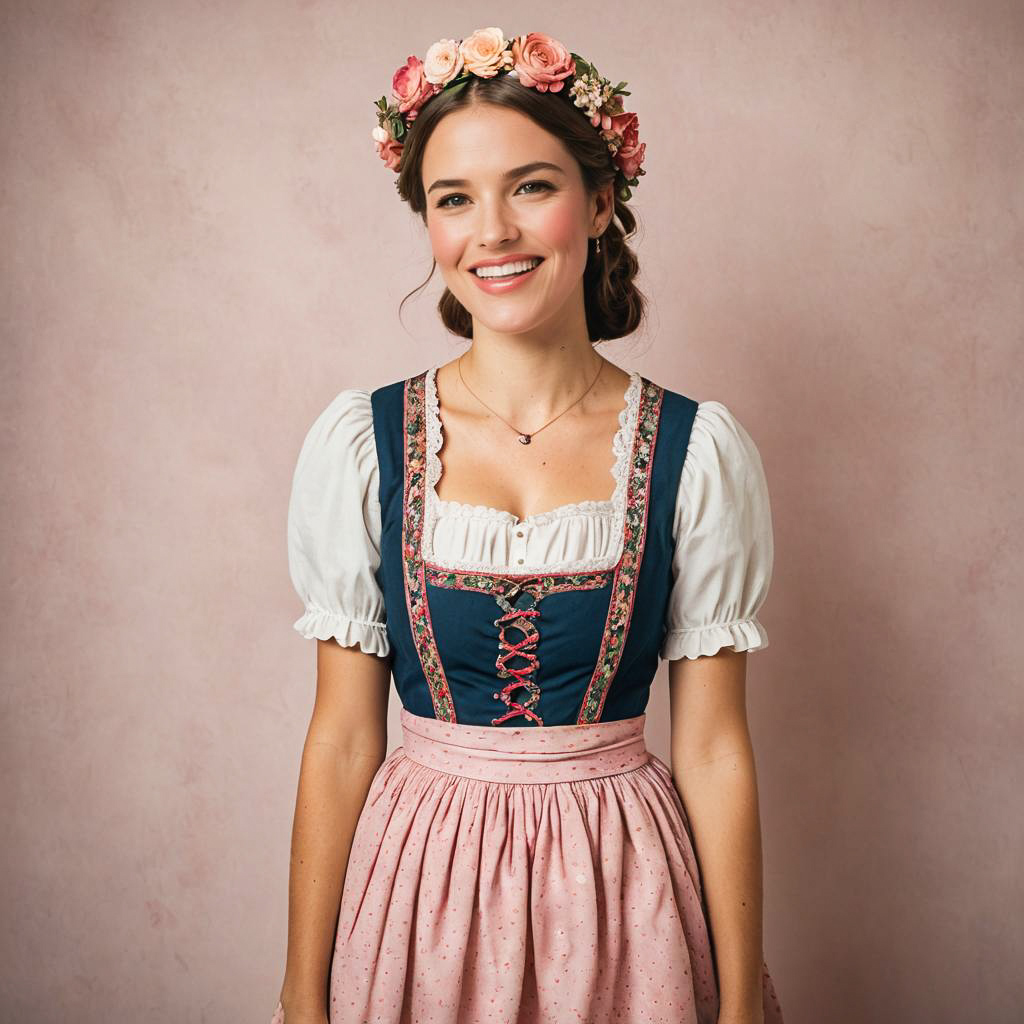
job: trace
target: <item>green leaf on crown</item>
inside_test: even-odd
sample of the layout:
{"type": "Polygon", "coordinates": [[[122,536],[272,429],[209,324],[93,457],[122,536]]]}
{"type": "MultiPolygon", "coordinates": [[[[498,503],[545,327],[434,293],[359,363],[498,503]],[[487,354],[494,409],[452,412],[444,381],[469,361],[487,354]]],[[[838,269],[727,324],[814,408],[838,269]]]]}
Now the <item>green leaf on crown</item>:
{"type": "Polygon", "coordinates": [[[584,58],[577,54],[569,52],[576,64],[576,76],[593,74],[597,75],[596,69],[584,58]]]}

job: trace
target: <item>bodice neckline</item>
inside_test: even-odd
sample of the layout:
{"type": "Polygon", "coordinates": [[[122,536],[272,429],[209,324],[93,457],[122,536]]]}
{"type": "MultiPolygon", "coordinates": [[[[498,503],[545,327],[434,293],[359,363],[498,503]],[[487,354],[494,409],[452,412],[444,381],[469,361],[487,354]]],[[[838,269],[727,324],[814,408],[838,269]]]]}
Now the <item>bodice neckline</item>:
{"type": "MultiPolygon", "coordinates": [[[[439,455],[444,437],[436,385],[437,365],[433,365],[425,373],[426,460],[425,513],[421,555],[425,561],[433,561],[433,540],[434,524],[439,516],[470,518],[503,525],[509,529],[547,524],[558,520],[584,516],[611,518],[611,530],[616,540],[613,551],[607,556],[575,561],[570,568],[577,571],[605,568],[616,563],[624,545],[625,510],[630,459],[637,430],[643,379],[638,370],[628,370],[630,379],[623,394],[623,406],[619,413],[619,425],[612,442],[614,462],[610,470],[615,483],[612,499],[565,503],[552,509],[520,518],[508,510],[439,498],[436,488],[442,474],[442,465],[439,455]]],[[[496,569],[493,565],[464,561],[446,565],[453,569],[484,571],[496,569]]]]}

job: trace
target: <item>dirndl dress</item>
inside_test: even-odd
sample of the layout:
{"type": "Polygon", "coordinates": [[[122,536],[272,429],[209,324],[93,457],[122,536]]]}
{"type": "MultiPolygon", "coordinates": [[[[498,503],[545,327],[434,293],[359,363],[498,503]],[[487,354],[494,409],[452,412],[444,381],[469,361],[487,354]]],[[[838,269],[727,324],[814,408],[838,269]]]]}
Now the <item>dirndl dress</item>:
{"type": "MultiPolygon", "coordinates": [[[[644,743],[645,709],[664,634],[672,574],[672,511],[697,402],[641,377],[640,406],[631,438],[621,559],[611,568],[571,573],[517,574],[447,569],[422,555],[427,460],[425,372],[371,392],[381,517],[379,583],[386,607],[393,677],[401,703],[402,743],[381,763],[354,832],[341,900],[328,990],[330,1024],[506,1024],[646,1022],[657,1024],[716,1024],[719,1002],[714,952],[690,826],[669,768],[644,743]]],[[[762,964],[765,1021],[779,1024],[783,1016],[767,966],[762,964]]],[[[279,1004],[273,1024],[285,1021],[279,1004]]]]}

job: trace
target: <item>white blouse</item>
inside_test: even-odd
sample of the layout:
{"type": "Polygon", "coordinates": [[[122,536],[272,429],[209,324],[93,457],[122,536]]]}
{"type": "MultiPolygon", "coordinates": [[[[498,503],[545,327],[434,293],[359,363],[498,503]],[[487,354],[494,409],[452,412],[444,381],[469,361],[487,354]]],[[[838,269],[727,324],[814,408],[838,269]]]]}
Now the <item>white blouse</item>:
{"type": "MultiPolygon", "coordinates": [[[[673,519],[673,580],[661,658],[667,660],[713,654],[723,647],[752,651],[768,647],[768,635],[756,616],[767,595],[773,570],[773,536],[769,495],[760,455],[751,437],[723,403],[706,400],[698,404],[679,483],[673,519]]],[[[293,625],[305,638],[336,639],[339,644],[383,656],[389,653],[384,598],[374,575],[380,563],[381,513],[378,494],[379,477],[369,389],[351,387],[340,392],[314,421],[301,447],[293,479],[287,523],[289,573],[306,610],[293,625]]],[[[613,444],[615,488],[611,500],[576,502],[521,519],[504,510],[439,499],[435,488],[443,470],[439,454],[443,441],[434,365],[426,374],[427,482],[422,557],[446,568],[515,572],[596,570],[613,567],[622,553],[628,461],[639,410],[642,383],[639,371],[631,371],[613,444]]]]}

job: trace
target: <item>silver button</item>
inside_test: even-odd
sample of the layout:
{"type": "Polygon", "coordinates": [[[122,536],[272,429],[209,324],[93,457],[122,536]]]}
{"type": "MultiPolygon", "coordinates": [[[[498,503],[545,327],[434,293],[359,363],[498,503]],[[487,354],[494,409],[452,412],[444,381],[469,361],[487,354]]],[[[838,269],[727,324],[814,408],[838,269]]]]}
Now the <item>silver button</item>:
{"type": "Polygon", "coordinates": [[[516,534],[516,536],[521,537],[524,535],[522,530],[518,530],[516,534]]]}
{"type": "Polygon", "coordinates": [[[517,564],[522,564],[524,560],[522,559],[524,558],[518,558],[517,560],[517,564]]]}

